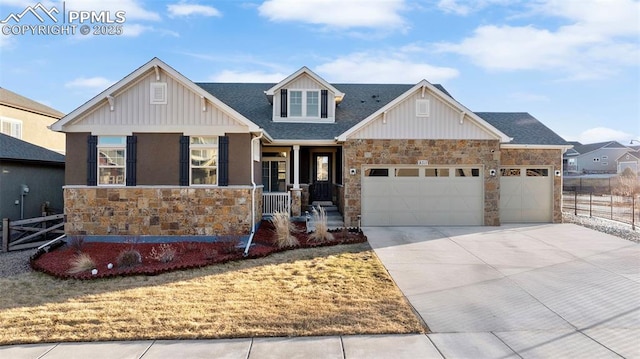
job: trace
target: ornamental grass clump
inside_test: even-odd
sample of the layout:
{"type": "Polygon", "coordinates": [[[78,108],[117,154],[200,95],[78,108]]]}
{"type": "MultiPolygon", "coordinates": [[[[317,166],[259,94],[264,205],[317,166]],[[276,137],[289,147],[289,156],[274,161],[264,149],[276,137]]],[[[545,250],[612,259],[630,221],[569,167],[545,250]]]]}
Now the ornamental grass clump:
{"type": "Polygon", "coordinates": [[[333,240],[334,238],[333,234],[329,232],[328,223],[326,212],[321,206],[318,211],[314,206],[313,211],[313,220],[315,224],[315,231],[309,235],[309,240],[317,243],[321,243],[333,240]]]}
{"type": "Polygon", "coordinates": [[[76,274],[92,270],[96,268],[96,263],[88,254],[84,253],[80,253],[70,261],[71,267],[67,272],[71,274],[76,274]]]}
{"type": "Polygon", "coordinates": [[[289,214],[285,212],[275,212],[270,219],[270,221],[273,225],[275,229],[276,236],[275,240],[275,244],[280,248],[293,247],[299,245],[299,241],[291,234],[295,232],[295,226],[290,220],[289,214]]]}

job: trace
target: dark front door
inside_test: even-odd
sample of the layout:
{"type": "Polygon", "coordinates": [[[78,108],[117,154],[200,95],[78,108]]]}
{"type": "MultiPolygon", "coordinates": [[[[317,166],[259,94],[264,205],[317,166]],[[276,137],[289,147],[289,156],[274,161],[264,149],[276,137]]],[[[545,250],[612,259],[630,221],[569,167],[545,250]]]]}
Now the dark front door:
{"type": "Polygon", "coordinates": [[[313,174],[313,185],[312,200],[317,201],[332,201],[331,166],[331,154],[314,154],[313,159],[314,159],[313,174]]]}

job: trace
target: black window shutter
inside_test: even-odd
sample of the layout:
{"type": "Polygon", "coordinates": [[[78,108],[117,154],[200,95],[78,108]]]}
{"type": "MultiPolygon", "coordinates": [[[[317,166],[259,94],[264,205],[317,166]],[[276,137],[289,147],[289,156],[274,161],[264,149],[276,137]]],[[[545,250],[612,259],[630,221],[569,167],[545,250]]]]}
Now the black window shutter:
{"type": "Polygon", "coordinates": [[[98,154],[97,148],[98,138],[97,136],[89,135],[88,138],[88,150],[87,173],[87,186],[97,186],[97,164],[98,164],[97,160],[98,154]]]}
{"type": "Polygon", "coordinates": [[[280,108],[281,112],[280,116],[283,117],[287,117],[287,109],[288,105],[287,94],[287,89],[281,89],[281,101],[280,108]]]}
{"type": "Polygon", "coordinates": [[[321,90],[321,118],[327,118],[328,116],[328,90],[321,90]]]}
{"type": "Polygon", "coordinates": [[[218,144],[218,186],[228,186],[229,178],[229,136],[220,136],[218,144]]]}
{"type": "Polygon", "coordinates": [[[189,136],[181,136],[180,141],[180,163],[179,186],[189,186],[189,167],[190,169],[189,163],[190,159],[189,146],[190,139],[189,136]]]}
{"type": "Polygon", "coordinates": [[[137,147],[137,136],[127,136],[126,155],[126,186],[135,186],[137,181],[136,176],[137,147]]]}

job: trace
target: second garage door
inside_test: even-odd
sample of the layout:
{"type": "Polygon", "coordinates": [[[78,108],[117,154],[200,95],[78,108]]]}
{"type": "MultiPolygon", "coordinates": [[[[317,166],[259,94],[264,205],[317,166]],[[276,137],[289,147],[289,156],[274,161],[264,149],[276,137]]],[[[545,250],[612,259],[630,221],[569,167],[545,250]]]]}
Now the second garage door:
{"type": "Polygon", "coordinates": [[[549,222],[552,221],[553,178],[550,174],[550,169],[546,168],[537,168],[515,167],[501,169],[500,186],[500,217],[501,223],[549,222]]]}
{"type": "Polygon", "coordinates": [[[362,226],[369,226],[471,225],[483,225],[483,206],[484,200],[482,167],[450,167],[446,166],[436,167],[413,167],[378,166],[364,168],[362,172],[362,226]]]}

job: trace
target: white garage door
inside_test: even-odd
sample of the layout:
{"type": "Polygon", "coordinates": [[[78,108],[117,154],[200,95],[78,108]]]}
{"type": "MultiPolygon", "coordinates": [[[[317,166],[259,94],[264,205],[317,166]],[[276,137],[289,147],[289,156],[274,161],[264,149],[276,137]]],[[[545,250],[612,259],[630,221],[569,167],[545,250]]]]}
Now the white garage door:
{"type": "Polygon", "coordinates": [[[385,226],[389,225],[400,226],[425,225],[483,225],[483,177],[481,167],[411,167],[377,166],[364,168],[362,172],[362,226],[385,226]]]}
{"type": "Polygon", "coordinates": [[[500,213],[501,223],[552,222],[553,198],[553,179],[549,168],[517,167],[511,168],[502,168],[500,180],[500,213]]]}

